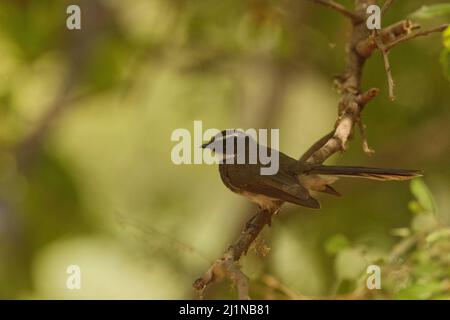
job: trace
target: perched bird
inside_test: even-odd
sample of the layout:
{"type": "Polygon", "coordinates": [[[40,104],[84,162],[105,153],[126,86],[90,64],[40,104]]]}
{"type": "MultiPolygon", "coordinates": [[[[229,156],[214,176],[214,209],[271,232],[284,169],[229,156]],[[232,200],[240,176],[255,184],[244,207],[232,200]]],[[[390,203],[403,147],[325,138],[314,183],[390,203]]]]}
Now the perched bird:
{"type": "Polygon", "coordinates": [[[220,157],[219,170],[222,181],[230,190],[244,196],[256,204],[262,209],[276,211],[284,201],[310,208],[320,209],[320,203],[311,196],[311,192],[321,192],[339,196],[341,195],[330,185],[340,177],[353,177],[384,181],[397,180],[407,180],[421,176],[421,172],[417,170],[375,168],[354,166],[328,166],[302,162],[290,157],[283,153],[266,147],[269,154],[273,152],[278,153],[278,171],[272,175],[261,175],[261,168],[268,165],[262,162],[257,151],[255,163],[237,163],[237,157],[239,149],[238,144],[243,141],[247,161],[250,157],[250,153],[261,148],[252,137],[239,130],[224,130],[213,137],[209,142],[205,143],[200,147],[210,149],[220,157]],[[252,142],[256,148],[250,148],[252,142]]]}

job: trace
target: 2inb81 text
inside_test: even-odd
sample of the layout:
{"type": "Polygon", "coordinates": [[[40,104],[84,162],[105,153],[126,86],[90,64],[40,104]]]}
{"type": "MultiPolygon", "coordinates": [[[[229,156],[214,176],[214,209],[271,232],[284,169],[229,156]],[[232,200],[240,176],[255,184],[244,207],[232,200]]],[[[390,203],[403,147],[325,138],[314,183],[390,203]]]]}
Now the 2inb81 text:
{"type": "Polygon", "coordinates": [[[269,313],[269,305],[261,305],[249,304],[235,305],[231,304],[229,305],[224,305],[223,315],[231,316],[238,315],[268,315],[269,313]]]}

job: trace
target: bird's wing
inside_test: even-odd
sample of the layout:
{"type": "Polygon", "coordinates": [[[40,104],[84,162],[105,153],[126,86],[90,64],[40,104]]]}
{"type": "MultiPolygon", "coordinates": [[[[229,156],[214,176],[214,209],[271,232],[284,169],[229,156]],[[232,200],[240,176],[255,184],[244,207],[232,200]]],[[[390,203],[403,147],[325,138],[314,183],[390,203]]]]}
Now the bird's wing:
{"type": "Polygon", "coordinates": [[[314,208],[320,208],[319,202],[315,199],[311,197],[307,189],[302,186],[294,176],[286,173],[280,168],[277,174],[273,175],[261,175],[259,165],[236,165],[227,165],[227,173],[230,183],[236,188],[257,194],[261,194],[272,198],[276,198],[280,200],[293,203],[307,207],[314,208]]]}

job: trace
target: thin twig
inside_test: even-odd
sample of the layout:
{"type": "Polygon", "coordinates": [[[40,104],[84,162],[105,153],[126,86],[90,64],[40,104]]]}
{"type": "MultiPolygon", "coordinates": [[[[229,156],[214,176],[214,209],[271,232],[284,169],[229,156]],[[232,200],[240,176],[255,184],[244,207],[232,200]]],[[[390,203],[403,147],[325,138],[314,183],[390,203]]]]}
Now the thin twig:
{"type": "Polygon", "coordinates": [[[302,295],[296,292],[283,283],[273,276],[267,274],[262,276],[262,280],[267,287],[274,291],[278,291],[285,295],[288,298],[292,300],[311,300],[311,297],[302,295]]]}
{"type": "MultiPolygon", "coordinates": [[[[390,43],[402,37],[406,36],[410,34],[415,30],[420,28],[420,25],[414,23],[410,20],[406,19],[407,20],[402,20],[390,25],[383,29],[379,31],[379,37],[384,44],[390,43]]],[[[377,45],[373,36],[368,37],[363,39],[356,45],[356,49],[360,55],[367,58],[377,49],[377,45]]]]}
{"type": "Polygon", "coordinates": [[[448,24],[444,24],[437,27],[430,29],[414,33],[412,33],[406,36],[399,38],[398,38],[394,41],[390,43],[386,46],[386,50],[388,51],[399,44],[403,43],[418,37],[422,36],[426,36],[432,33],[438,32],[442,32],[450,25],[448,24]]]}
{"type": "Polygon", "coordinates": [[[392,75],[390,63],[388,55],[389,53],[385,46],[382,42],[378,34],[376,35],[375,36],[375,42],[381,53],[383,58],[385,70],[386,72],[388,83],[389,97],[391,101],[394,101],[395,99],[394,91],[395,85],[392,75]]]}
{"type": "Polygon", "coordinates": [[[392,4],[393,4],[394,0],[386,0],[383,5],[382,9],[381,10],[381,14],[384,15],[389,9],[392,4]]]}
{"type": "Polygon", "coordinates": [[[381,89],[376,88],[372,88],[367,91],[359,95],[356,99],[356,101],[362,109],[363,107],[375,97],[379,94],[380,90],[381,89]]]}
{"type": "Polygon", "coordinates": [[[360,118],[357,122],[359,128],[362,141],[363,151],[365,153],[369,155],[373,155],[375,152],[369,145],[367,140],[366,131],[366,127],[364,123],[363,123],[361,119],[360,118]]]}
{"type": "Polygon", "coordinates": [[[353,12],[349,10],[342,5],[331,0],[309,0],[330,8],[353,20],[356,21],[360,21],[362,17],[360,17],[353,12]]]}

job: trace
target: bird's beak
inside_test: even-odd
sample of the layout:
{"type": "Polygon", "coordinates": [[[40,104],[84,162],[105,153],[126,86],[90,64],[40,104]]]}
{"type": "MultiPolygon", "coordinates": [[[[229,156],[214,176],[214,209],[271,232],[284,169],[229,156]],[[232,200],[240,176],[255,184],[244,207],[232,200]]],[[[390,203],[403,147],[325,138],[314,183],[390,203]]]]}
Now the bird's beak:
{"type": "Polygon", "coordinates": [[[211,142],[208,142],[203,144],[202,143],[201,148],[203,148],[203,149],[208,147],[210,143],[211,142]]]}

